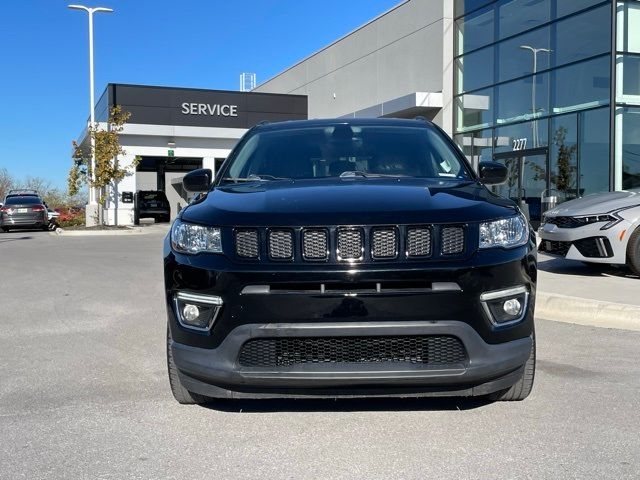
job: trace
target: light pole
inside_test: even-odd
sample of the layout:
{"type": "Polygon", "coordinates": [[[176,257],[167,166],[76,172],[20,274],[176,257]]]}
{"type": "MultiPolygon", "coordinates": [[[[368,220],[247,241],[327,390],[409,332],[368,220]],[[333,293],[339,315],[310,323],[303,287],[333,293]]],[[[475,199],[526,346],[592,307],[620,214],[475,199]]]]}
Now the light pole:
{"type": "MultiPolygon", "coordinates": [[[[91,8],[81,5],[77,5],[71,4],[67,8],[78,10],[83,10],[88,13],[89,27],[89,66],[90,100],[90,122],[91,128],[95,128],[95,110],[94,87],[94,71],[93,48],[93,14],[97,12],[112,13],[113,9],[102,7],[91,8]]],[[[90,179],[93,184],[95,178],[95,141],[93,135],[90,135],[91,149],[91,174],[90,179]]],[[[89,203],[93,205],[97,204],[94,186],[90,185],[89,190],[89,203]]]]}
{"type": "Polygon", "coordinates": [[[533,56],[533,65],[532,88],[532,104],[533,126],[533,138],[534,148],[537,147],[538,139],[537,122],[535,118],[536,110],[536,85],[537,63],[537,54],[540,52],[550,53],[553,50],[546,48],[535,48],[531,46],[527,45],[521,45],[519,48],[531,51],[533,56]]]}

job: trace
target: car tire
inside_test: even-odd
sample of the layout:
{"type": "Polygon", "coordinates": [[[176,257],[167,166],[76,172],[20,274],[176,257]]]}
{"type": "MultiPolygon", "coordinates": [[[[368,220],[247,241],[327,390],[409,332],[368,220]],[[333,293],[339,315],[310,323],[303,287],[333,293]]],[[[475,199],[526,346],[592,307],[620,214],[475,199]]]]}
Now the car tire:
{"type": "Polygon", "coordinates": [[[536,351],[535,332],[531,335],[532,341],[532,347],[530,355],[524,366],[524,372],[522,376],[514,385],[507,389],[499,391],[489,395],[489,400],[494,401],[521,401],[528,397],[533,387],[535,374],[536,358],[536,351]]]}
{"type": "Polygon", "coordinates": [[[2,227],[0,228],[2,232],[6,233],[9,232],[9,229],[5,227],[2,227]]]}
{"type": "Polygon", "coordinates": [[[202,404],[207,403],[210,399],[207,397],[187,390],[182,384],[179,378],[177,368],[173,359],[171,348],[172,338],[169,326],[167,326],[167,356],[168,374],[171,391],[176,401],[181,404],[202,404]]]}
{"type": "Polygon", "coordinates": [[[627,264],[634,274],[640,276],[640,226],[631,234],[627,247],[627,264]]]}

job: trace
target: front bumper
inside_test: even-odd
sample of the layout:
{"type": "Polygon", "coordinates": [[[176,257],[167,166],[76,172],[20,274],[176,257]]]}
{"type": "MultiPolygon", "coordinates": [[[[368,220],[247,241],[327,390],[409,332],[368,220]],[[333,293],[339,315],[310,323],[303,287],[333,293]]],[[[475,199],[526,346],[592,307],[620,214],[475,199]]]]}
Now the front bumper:
{"type": "Polygon", "coordinates": [[[628,239],[633,230],[631,222],[625,220],[606,230],[601,230],[603,223],[597,223],[575,228],[561,228],[552,224],[542,224],[537,232],[542,240],[538,251],[572,260],[577,260],[585,262],[613,264],[625,264],[628,239]]]}
{"type": "Polygon", "coordinates": [[[447,395],[484,395],[510,386],[517,381],[531,352],[532,340],[528,337],[496,345],[487,344],[469,325],[455,321],[436,322],[373,322],[310,324],[267,324],[245,325],[234,329],[218,348],[212,350],[193,347],[173,342],[170,346],[183,385],[189,390],[206,396],[222,398],[301,396],[346,396],[397,394],[430,396],[447,395]],[[455,365],[425,367],[421,365],[396,365],[389,363],[331,365],[327,364],[307,364],[274,368],[241,367],[237,360],[237,354],[242,345],[250,339],[281,337],[346,337],[364,335],[380,336],[399,335],[450,335],[459,338],[467,350],[468,360],[455,365]]]}

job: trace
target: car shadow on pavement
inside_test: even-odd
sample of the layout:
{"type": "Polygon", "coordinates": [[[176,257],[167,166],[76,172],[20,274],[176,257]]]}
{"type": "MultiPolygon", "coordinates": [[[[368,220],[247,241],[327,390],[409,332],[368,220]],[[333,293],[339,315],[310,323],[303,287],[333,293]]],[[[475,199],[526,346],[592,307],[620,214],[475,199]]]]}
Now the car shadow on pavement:
{"type": "Polygon", "coordinates": [[[14,241],[23,240],[30,240],[34,238],[31,236],[23,236],[21,237],[10,237],[6,238],[0,237],[0,244],[14,241]]]}
{"type": "Polygon", "coordinates": [[[359,398],[295,399],[257,399],[253,400],[227,399],[214,399],[201,407],[231,413],[265,413],[288,412],[358,412],[407,411],[457,411],[471,410],[495,403],[485,397],[466,398],[462,397],[442,397],[440,398],[359,398]]]}
{"type": "Polygon", "coordinates": [[[592,264],[588,265],[580,261],[562,259],[558,258],[538,259],[538,269],[549,273],[595,277],[613,276],[623,278],[638,278],[625,266],[617,266],[605,264],[592,264]]]}

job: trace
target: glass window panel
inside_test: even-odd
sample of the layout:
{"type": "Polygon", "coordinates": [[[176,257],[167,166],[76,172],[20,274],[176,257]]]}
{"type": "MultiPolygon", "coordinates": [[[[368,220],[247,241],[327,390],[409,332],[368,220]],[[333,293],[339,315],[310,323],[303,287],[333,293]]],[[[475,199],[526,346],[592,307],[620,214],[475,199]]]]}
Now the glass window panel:
{"type": "Polygon", "coordinates": [[[609,160],[610,156],[609,149],[609,116],[610,112],[609,108],[605,108],[581,112],[578,155],[579,159],[579,195],[583,196],[589,194],[609,190],[609,181],[610,169],[609,160]]]}
{"type": "Polygon", "coordinates": [[[635,53],[640,53],[640,2],[626,2],[622,7],[622,18],[618,15],[618,43],[617,47],[619,51],[635,53]]]}
{"type": "Polygon", "coordinates": [[[477,51],[459,58],[456,60],[456,64],[458,93],[466,91],[475,90],[490,85],[494,83],[494,67],[493,69],[494,59],[493,48],[489,47],[477,51]]]}
{"type": "Polygon", "coordinates": [[[622,185],[623,189],[640,188],[640,108],[625,108],[623,112],[622,129],[622,185]]]}
{"type": "Polygon", "coordinates": [[[497,88],[497,105],[498,109],[496,123],[507,123],[530,119],[539,116],[547,115],[549,110],[549,73],[544,73],[500,85],[497,88]]]}
{"type": "Polygon", "coordinates": [[[577,114],[558,116],[552,119],[551,124],[550,175],[550,188],[556,190],[564,199],[569,200],[578,196],[577,175],[577,114]]]}
{"type": "Polygon", "coordinates": [[[496,128],[494,137],[495,153],[509,152],[548,146],[548,120],[546,119],[532,121],[496,128]]]}
{"type": "MultiPolygon", "coordinates": [[[[550,49],[550,30],[548,26],[505,41],[498,44],[499,81],[506,81],[521,76],[533,73],[533,53],[531,49],[521,47],[526,46],[538,49],[543,48],[550,49]]],[[[544,70],[550,68],[549,53],[544,51],[539,51],[536,55],[536,71],[544,70]]]]}
{"type": "Polygon", "coordinates": [[[458,38],[458,55],[484,46],[494,41],[494,8],[491,6],[470,14],[456,22],[458,38]]]}
{"type": "Polygon", "coordinates": [[[498,128],[494,139],[496,153],[522,150],[540,147],[544,147],[548,145],[548,119],[542,119],[498,128]]]}
{"type": "Polygon", "coordinates": [[[550,20],[550,0],[503,0],[498,7],[499,38],[503,38],[520,33],[547,22],[550,20]]]}
{"type": "Polygon", "coordinates": [[[487,129],[485,130],[465,133],[456,135],[455,140],[461,148],[467,159],[474,169],[477,171],[478,163],[481,161],[492,161],[492,138],[493,134],[491,129],[487,129]]]}
{"type": "Polygon", "coordinates": [[[471,12],[491,2],[493,0],[455,0],[454,15],[456,18],[467,13],[467,12],[471,12]]]}
{"type": "Polygon", "coordinates": [[[555,38],[553,56],[555,65],[558,66],[608,52],[611,50],[610,28],[611,24],[610,19],[611,8],[608,4],[604,6],[569,18],[559,22],[554,26],[555,38]]]}
{"type": "Polygon", "coordinates": [[[489,126],[493,124],[493,88],[482,90],[470,94],[466,94],[456,97],[455,101],[456,105],[457,131],[470,128],[489,126]]]}
{"type": "Polygon", "coordinates": [[[553,82],[554,104],[553,113],[560,113],[608,104],[610,91],[610,60],[608,55],[599,58],[558,69],[552,75],[556,78],[553,82]]]}
{"type": "MultiPolygon", "coordinates": [[[[559,18],[572,13],[582,10],[598,3],[600,3],[604,0],[557,0],[556,13],[555,18],[559,18]]],[[[607,8],[611,8],[610,6],[607,8]]]]}
{"type": "Polygon", "coordinates": [[[625,55],[623,58],[623,94],[625,95],[640,96],[640,56],[625,55]]]}

